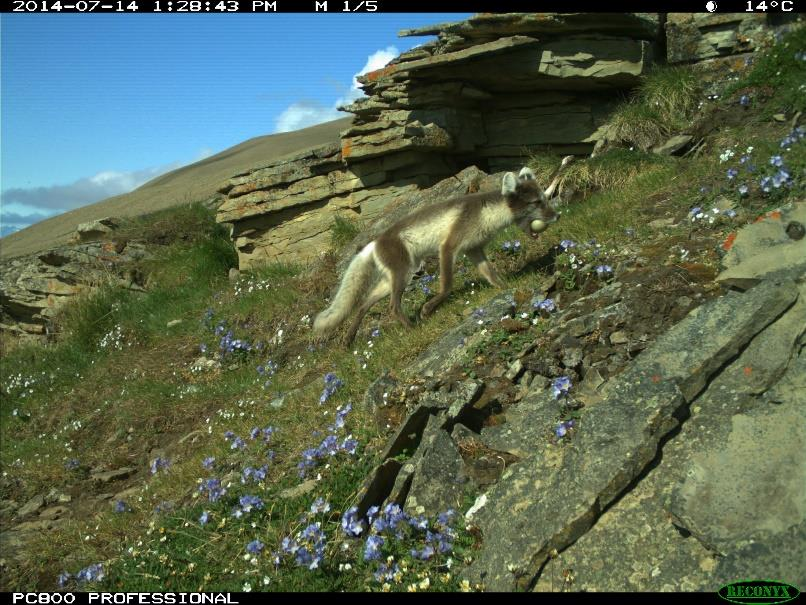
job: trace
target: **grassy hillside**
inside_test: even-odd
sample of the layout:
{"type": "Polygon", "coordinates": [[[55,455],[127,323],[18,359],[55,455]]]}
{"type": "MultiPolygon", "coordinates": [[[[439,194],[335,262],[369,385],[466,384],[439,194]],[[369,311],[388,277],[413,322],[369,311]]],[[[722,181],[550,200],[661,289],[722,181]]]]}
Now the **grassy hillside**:
{"type": "MultiPolygon", "coordinates": [[[[387,527],[356,537],[349,513],[359,487],[404,409],[392,406],[384,425],[360,405],[368,385],[387,368],[397,373],[441,335],[499,292],[480,281],[466,260],[461,261],[454,294],[432,317],[407,331],[390,318],[383,302],[366,318],[354,347],[312,342],[309,322],[337,281],[335,251],[310,266],[271,265],[230,282],[226,272],[236,262],[229,240],[200,204],[146,216],[131,232],[160,233],[157,256],[139,269],[148,275],[146,293],[134,294],[108,289],[74,303],[61,318],[61,342],[50,347],[24,346],[8,351],[1,368],[0,530],[16,525],[11,512],[38,495],[70,512],[3,553],[2,588],[50,590],[58,586],[120,590],[471,590],[457,579],[479,538],[461,524],[462,509],[431,519],[403,519],[395,509],[378,513],[387,527]],[[128,468],[120,479],[105,481],[101,471],[128,468]]],[[[530,291],[546,272],[558,274],[557,305],[563,305],[634,268],[674,267],[705,282],[713,277],[729,233],[763,213],[803,198],[806,151],[803,128],[794,129],[790,118],[804,108],[804,95],[792,93],[806,81],[806,35],[801,29],[737,72],[712,74],[726,91],[711,102],[689,70],[657,71],[614,118],[625,146],[573,165],[563,184],[582,193],[564,208],[561,220],[536,241],[508,229],[489,247],[492,260],[513,290],[530,291]],[[639,149],[681,130],[695,131],[703,142],[685,157],[658,157],[639,149]]],[[[517,333],[491,328],[461,370],[470,376],[491,357],[506,361],[526,339],[535,339],[552,322],[551,316],[529,318],[517,333]]],[[[411,315],[431,294],[427,277],[405,293],[404,307],[411,315]]],[[[348,243],[357,226],[338,223],[333,232],[334,247],[348,243]]],[[[540,174],[556,166],[557,158],[540,156],[529,161],[540,174]]]]}

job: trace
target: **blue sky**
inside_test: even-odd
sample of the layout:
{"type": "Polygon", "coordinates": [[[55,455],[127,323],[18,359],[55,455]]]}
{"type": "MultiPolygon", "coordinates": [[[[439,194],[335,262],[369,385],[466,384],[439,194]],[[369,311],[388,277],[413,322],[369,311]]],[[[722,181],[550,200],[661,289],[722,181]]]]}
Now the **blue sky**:
{"type": "Polygon", "coordinates": [[[49,216],[131,190],[164,172],[207,157],[252,137],[300,128],[346,115],[335,112],[336,103],[355,97],[354,75],[384,65],[391,57],[431,38],[397,38],[398,30],[466,18],[469,14],[200,14],[4,14],[0,18],[0,108],[1,112],[0,215],[3,235],[49,216]]]}

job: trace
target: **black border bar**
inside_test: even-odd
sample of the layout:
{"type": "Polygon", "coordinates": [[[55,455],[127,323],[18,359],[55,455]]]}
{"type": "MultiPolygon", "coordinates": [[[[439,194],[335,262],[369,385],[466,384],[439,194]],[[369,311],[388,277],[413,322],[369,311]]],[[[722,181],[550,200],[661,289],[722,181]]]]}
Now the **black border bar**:
{"type": "Polygon", "coordinates": [[[537,2],[526,2],[520,0],[127,0],[2,0],[2,12],[21,13],[153,13],[158,12],[175,14],[190,13],[213,14],[242,13],[309,13],[316,14],[441,12],[486,13],[525,12],[594,12],[604,13],[627,12],[738,13],[775,14],[803,12],[806,0],[668,0],[650,3],[645,0],[543,0],[537,2]]]}

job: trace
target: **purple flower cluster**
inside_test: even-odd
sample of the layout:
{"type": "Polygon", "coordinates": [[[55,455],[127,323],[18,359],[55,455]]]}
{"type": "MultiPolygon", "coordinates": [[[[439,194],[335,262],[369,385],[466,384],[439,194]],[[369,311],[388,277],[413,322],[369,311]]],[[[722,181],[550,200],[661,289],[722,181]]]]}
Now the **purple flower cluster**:
{"type": "MultiPolygon", "coordinates": [[[[409,551],[413,558],[423,561],[428,561],[438,554],[446,554],[452,552],[456,533],[452,526],[456,513],[452,509],[439,514],[433,524],[429,524],[428,519],[421,515],[415,517],[409,516],[398,504],[388,504],[381,510],[376,505],[367,510],[367,519],[370,524],[370,532],[364,543],[363,561],[381,561],[384,557],[383,549],[396,541],[412,538],[423,541],[409,551]]],[[[346,512],[342,518],[342,528],[348,536],[359,536],[364,530],[363,520],[357,520],[357,509],[353,508],[346,512]]],[[[391,570],[385,565],[381,565],[376,572],[376,579],[382,576],[387,579],[398,570],[391,570]]]]}
{"type": "Polygon", "coordinates": [[[158,456],[152,462],[150,466],[150,471],[152,475],[156,474],[160,468],[165,469],[170,466],[170,462],[158,456]]]}
{"type": "Polygon", "coordinates": [[[258,427],[254,427],[250,432],[250,437],[253,441],[259,437],[261,437],[264,443],[269,443],[273,435],[277,429],[272,426],[268,426],[268,427],[261,429],[258,427]]]}
{"type": "Polygon", "coordinates": [[[265,546],[260,540],[257,539],[247,544],[246,549],[248,553],[253,554],[259,554],[263,550],[265,546]]]}
{"type": "Polygon", "coordinates": [[[574,428],[574,420],[569,420],[567,421],[559,422],[555,430],[555,434],[558,439],[560,439],[566,435],[569,429],[574,428]]]}
{"type": "Polygon", "coordinates": [[[115,513],[131,512],[131,508],[126,502],[122,500],[118,500],[115,504],[115,513]]]}
{"type": "Polygon", "coordinates": [[[304,566],[311,570],[318,569],[324,559],[324,553],[326,545],[326,537],[321,527],[321,522],[315,522],[310,524],[295,535],[293,539],[287,536],[282,539],[281,546],[281,553],[287,555],[293,556],[297,566],[304,566]]]}
{"type": "Polygon", "coordinates": [[[512,254],[518,254],[521,250],[521,244],[520,240],[515,240],[511,242],[507,240],[503,243],[501,247],[503,251],[512,254]]]}
{"type": "Polygon", "coordinates": [[[358,508],[354,506],[350,508],[342,515],[341,522],[342,529],[345,534],[350,537],[357,537],[361,535],[366,528],[365,520],[358,518],[358,508]]]}
{"type": "Polygon", "coordinates": [[[344,384],[342,380],[337,377],[334,373],[330,372],[325,375],[324,379],[325,387],[320,397],[319,401],[320,405],[324,404],[338,389],[338,388],[344,384]]]}
{"type": "Polygon", "coordinates": [[[264,508],[264,504],[260,497],[251,495],[244,495],[239,498],[239,502],[240,506],[233,509],[232,517],[240,518],[245,514],[253,511],[254,510],[259,510],[264,508]]]}
{"type": "Polygon", "coordinates": [[[435,275],[426,274],[422,275],[419,280],[419,284],[422,290],[426,295],[430,295],[432,292],[428,285],[430,283],[434,281],[435,275]]]}
{"type": "Polygon", "coordinates": [[[97,563],[80,570],[75,577],[78,583],[95,582],[103,580],[105,575],[102,563],[97,563]]]}
{"type": "Polygon", "coordinates": [[[77,469],[80,465],[80,462],[76,459],[69,459],[64,465],[65,469],[69,471],[69,470],[73,470],[77,469]]]}
{"type": "Polygon", "coordinates": [[[265,389],[269,387],[272,381],[272,377],[277,371],[279,367],[275,362],[270,359],[265,362],[265,364],[257,366],[256,370],[259,375],[267,377],[265,383],[264,381],[263,388],[265,389]]]}
{"type": "Polygon", "coordinates": [[[598,265],[595,269],[597,273],[597,274],[601,275],[612,274],[613,270],[611,266],[607,265],[598,265]]]}
{"type": "MultiPolygon", "coordinates": [[[[80,584],[88,582],[95,582],[103,580],[105,578],[105,574],[102,563],[96,563],[85,568],[76,573],[75,580],[80,584]]],[[[73,576],[67,572],[62,572],[57,578],[58,585],[60,588],[64,588],[73,576]]]]}
{"type": "Polygon", "coordinates": [[[222,496],[226,494],[226,488],[223,487],[220,480],[216,478],[210,478],[200,483],[198,491],[201,495],[206,493],[210,502],[217,502],[222,496]]]}
{"type": "Polygon", "coordinates": [[[806,136],[806,129],[802,126],[798,126],[782,139],[780,143],[780,147],[786,150],[789,150],[793,144],[798,142],[806,136]]]}
{"type": "Polygon", "coordinates": [[[571,379],[567,376],[563,376],[555,379],[552,385],[553,394],[555,398],[559,398],[562,396],[567,396],[572,386],[571,379]]]}
{"type": "Polygon", "coordinates": [[[215,462],[215,458],[213,457],[206,457],[202,462],[202,466],[207,470],[212,470],[215,462]]]}
{"type": "Polygon", "coordinates": [[[245,484],[251,480],[258,483],[265,481],[268,471],[268,465],[264,465],[259,468],[255,468],[248,466],[243,469],[240,483],[245,484]]]}
{"type": "Polygon", "coordinates": [[[552,298],[547,298],[541,301],[533,303],[533,308],[543,311],[550,312],[554,311],[557,308],[552,298]]]}
{"type": "Polygon", "coordinates": [[[230,449],[245,449],[246,445],[245,441],[240,437],[235,435],[232,431],[227,431],[223,434],[226,441],[231,441],[230,449]]]}
{"type": "Polygon", "coordinates": [[[397,563],[391,565],[383,564],[379,565],[378,569],[373,574],[377,582],[382,583],[395,581],[401,573],[400,569],[397,563]]]}
{"type": "Polygon", "coordinates": [[[564,251],[576,246],[576,243],[572,240],[566,239],[561,241],[559,245],[563,248],[564,251]]]}
{"type": "Polygon", "coordinates": [[[351,403],[337,408],[334,424],[328,427],[328,434],[317,447],[305,449],[302,453],[302,460],[298,463],[299,476],[304,478],[308,470],[318,465],[319,461],[336,455],[341,452],[345,452],[350,455],[355,455],[359,442],[350,435],[340,440],[336,433],[344,428],[346,415],[352,410],[351,403]]]}
{"type": "MultiPolygon", "coordinates": [[[[222,355],[231,354],[237,352],[248,352],[252,350],[253,346],[245,340],[233,338],[233,334],[232,330],[228,330],[221,338],[219,342],[219,349],[222,355]]],[[[218,327],[215,332],[218,334],[218,327]]],[[[219,327],[223,327],[220,323],[219,327]]]]}

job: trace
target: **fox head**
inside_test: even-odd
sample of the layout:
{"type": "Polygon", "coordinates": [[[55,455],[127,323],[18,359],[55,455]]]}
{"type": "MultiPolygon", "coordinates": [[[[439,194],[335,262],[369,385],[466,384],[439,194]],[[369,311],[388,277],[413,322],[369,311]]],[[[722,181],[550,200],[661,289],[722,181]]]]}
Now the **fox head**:
{"type": "Polygon", "coordinates": [[[506,173],[503,179],[501,193],[507,202],[515,217],[516,224],[525,232],[536,238],[537,234],[531,230],[531,221],[538,220],[548,224],[556,221],[558,216],[546,197],[543,189],[538,185],[535,175],[528,167],[523,167],[517,177],[511,172],[506,173]]]}

